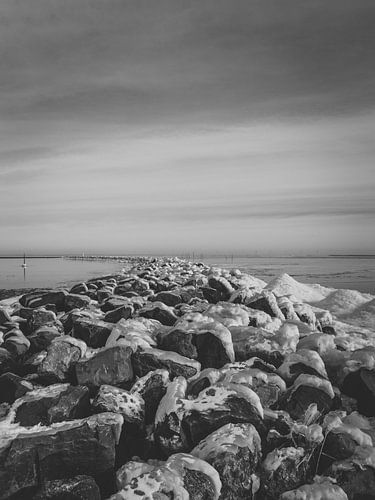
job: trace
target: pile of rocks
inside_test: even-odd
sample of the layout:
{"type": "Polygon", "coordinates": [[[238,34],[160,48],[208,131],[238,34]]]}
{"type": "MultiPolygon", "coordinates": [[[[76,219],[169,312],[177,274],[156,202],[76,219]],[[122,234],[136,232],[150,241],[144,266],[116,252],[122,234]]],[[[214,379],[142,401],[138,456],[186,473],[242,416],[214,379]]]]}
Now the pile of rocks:
{"type": "Polygon", "coordinates": [[[281,291],[280,282],[273,288],[262,281],[237,270],[227,271],[174,258],[144,260],[131,270],[77,284],[70,290],[39,290],[0,304],[0,499],[159,499],[230,500],[253,499],[375,499],[375,337],[354,328],[341,330],[331,313],[281,291]]]}

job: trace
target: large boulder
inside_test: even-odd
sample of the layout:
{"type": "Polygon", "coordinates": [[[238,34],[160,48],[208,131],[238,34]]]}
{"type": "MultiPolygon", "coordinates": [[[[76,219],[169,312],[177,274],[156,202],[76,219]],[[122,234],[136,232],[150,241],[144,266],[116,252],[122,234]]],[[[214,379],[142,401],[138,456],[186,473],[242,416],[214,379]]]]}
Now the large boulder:
{"type": "Polygon", "coordinates": [[[166,369],[172,378],[180,376],[187,378],[193,377],[199,373],[201,366],[199,362],[183,356],[171,351],[164,351],[153,348],[139,348],[132,354],[132,363],[135,375],[141,377],[147,374],[148,372],[160,369],[166,369]]]}
{"type": "Polygon", "coordinates": [[[166,305],[162,302],[150,302],[145,306],[138,311],[138,315],[145,318],[157,320],[162,324],[168,326],[173,326],[177,320],[177,317],[173,308],[166,305]]]}
{"type": "Polygon", "coordinates": [[[65,298],[67,294],[67,290],[39,290],[34,292],[28,293],[22,296],[19,300],[20,304],[25,307],[35,308],[47,305],[48,304],[54,304],[58,311],[63,311],[65,306],[65,298]]]}
{"type": "Polygon", "coordinates": [[[73,326],[73,336],[82,340],[90,347],[97,348],[105,346],[107,340],[112,330],[113,326],[112,324],[98,319],[78,318],[80,319],[75,320],[73,326]]]}
{"type": "Polygon", "coordinates": [[[140,395],[145,403],[145,421],[146,425],[153,423],[157,409],[161,400],[166,392],[169,381],[169,372],[165,369],[159,369],[157,370],[151,371],[142,377],[139,378],[132,387],[130,392],[140,395]]]}
{"type": "Polygon", "coordinates": [[[259,479],[255,473],[261,459],[261,440],[259,435],[255,428],[252,424],[227,424],[210,434],[197,445],[191,452],[191,454],[210,463],[219,473],[222,484],[221,494],[220,498],[228,500],[250,500],[255,497],[255,494],[259,487],[259,479]]]}
{"type": "Polygon", "coordinates": [[[0,375],[0,403],[13,403],[14,401],[33,389],[33,385],[16,374],[9,372],[0,375]]]}
{"type": "Polygon", "coordinates": [[[65,310],[68,311],[78,308],[78,309],[85,308],[89,306],[91,302],[91,300],[88,296],[80,294],[74,293],[70,293],[66,295],[65,300],[65,310]]]}
{"type": "Polygon", "coordinates": [[[134,461],[129,462],[117,471],[117,484],[120,489],[118,493],[112,496],[110,500],[127,500],[131,498],[169,499],[219,500],[221,488],[221,482],[217,471],[205,461],[188,454],[181,454],[171,455],[166,462],[152,463],[146,463],[134,461]]]}
{"type": "Polygon", "coordinates": [[[68,336],[63,336],[55,338],[48,347],[45,356],[39,365],[37,369],[40,379],[47,383],[53,383],[73,380],[74,368],[75,365],[78,361],[86,352],[86,343],[68,336]]]}
{"type": "Polygon", "coordinates": [[[78,383],[82,385],[87,385],[93,391],[104,384],[126,388],[133,379],[133,370],[131,362],[131,349],[126,346],[118,345],[111,347],[102,349],[98,351],[91,357],[80,360],[75,366],[75,371],[78,383]]]}
{"type": "Polygon", "coordinates": [[[90,476],[84,475],[79,475],[74,477],[65,479],[58,479],[45,482],[37,494],[33,496],[32,500],[64,500],[62,499],[71,500],[101,500],[100,490],[94,479],[90,476]]]}
{"type": "Polygon", "coordinates": [[[113,492],[114,483],[115,447],[120,435],[123,420],[121,415],[106,413],[89,417],[85,419],[56,424],[46,428],[27,431],[21,427],[2,429],[2,438],[0,450],[0,498],[4,500],[16,496],[23,498],[32,498],[33,493],[40,491],[46,481],[71,478],[81,474],[92,476],[99,486],[103,497],[113,492]]]}

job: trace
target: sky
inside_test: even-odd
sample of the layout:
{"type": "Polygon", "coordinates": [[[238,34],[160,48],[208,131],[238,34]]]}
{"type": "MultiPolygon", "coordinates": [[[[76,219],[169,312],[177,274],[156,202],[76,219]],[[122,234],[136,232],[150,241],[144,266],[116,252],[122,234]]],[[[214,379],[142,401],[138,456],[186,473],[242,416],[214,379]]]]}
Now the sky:
{"type": "Polygon", "coordinates": [[[374,253],[375,241],[375,29],[375,1],[367,0],[199,0],[1,0],[0,13],[0,253],[102,253],[106,254],[203,252],[265,255],[347,253],[374,253]]]}

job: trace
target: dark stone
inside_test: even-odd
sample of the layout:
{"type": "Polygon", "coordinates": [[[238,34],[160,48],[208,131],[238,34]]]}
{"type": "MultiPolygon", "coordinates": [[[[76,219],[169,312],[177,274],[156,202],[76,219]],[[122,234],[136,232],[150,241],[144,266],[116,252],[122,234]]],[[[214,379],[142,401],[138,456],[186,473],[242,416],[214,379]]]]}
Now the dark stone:
{"type": "Polygon", "coordinates": [[[48,429],[29,434],[21,434],[11,441],[7,447],[3,447],[0,452],[0,498],[5,500],[13,495],[26,499],[31,498],[33,493],[37,493],[45,482],[51,480],[69,478],[82,474],[92,476],[100,487],[103,499],[113,492],[114,486],[115,448],[120,423],[117,416],[110,414],[100,414],[83,421],[79,420],[53,429],[48,429]]]}
{"type": "Polygon", "coordinates": [[[62,336],[62,333],[54,327],[50,327],[46,326],[47,327],[42,327],[37,330],[27,337],[30,342],[30,350],[29,348],[30,353],[34,353],[39,352],[43,350],[46,350],[53,340],[58,337],[62,336]]]}
{"type": "Polygon", "coordinates": [[[163,291],[158,293],[153,297],[153,301],[159,301],[169,306],[173,307],[182,302],[181,296],[176,293],[169,291],[163,291]]]}
{"type": "Polygon", "coordinates": [[[319,473],[324,473],[331,464],[336,460],[344,460],[352,456],[358,444],[351,436],[345,433],[329,432],[326,436],[322,450],[319,463],[319,473]]]}
{"type": "Polygon", "coordinates": [[[104,347],[113,327],[113,324],[98,320],[92,319],[80,318],[75,320],[73,326],[73,336],[82,340],[89,346],[95,348],[104,347]]]}
{"type": "Polygon", "coordinates": [[[351,397],[357,400],[358,411],[365,416],[375,416],[375,370],[370,370],[362,367],[360,370],[349,374],[345,377],[342,387],[342,392],[351,397]]]}
{"type": "Polygon", "coordinates": [[[180,358],[174,353],[166,351],[166,352],[151,348],[149,349],[138,349],[132,356],[132,362],[135,375],[139,377],[142,377],[151,371],[159,369],[167,369],[172,379],[178,376],[189,378],[197,374],[199,370],[197,362],[181,356],[180,358]]]}
{"type": "Polygon", "coordinates": [[[49,481],[46,482],[38,493],[33,496],[32,500],[101,500],[100,490],[94,479],[90,476],[81,475],[71,478],[49,481]]]}
{"type": "MultiPolygon", "coordinates": [[[[312,479],[313,474],[313,470],[311,462],[305,458],[306,451],[302,456],[298,455],[286,458],[281,461],[277,468],[270,470],[264,467],[264,463],[266,463],[268,456],[262,466],[261,475],[261,488],[257,496],[263,500],[270,500],[279,499],[281,494],[287,491],[292,490],[312,479]]],[[[291,448],[275,450],[271,454],[277,454],[291,448]]]]}
{"type": "MultiPolygon", "coordinates": [[[[69,292],[71,294],[87,294],[89,291],[89,289],[86,283],[78,283],[71,288],[69,292]]],[[[93,289],[96,290],[96,287],[93,289]]]]}
{"type": "Polygon", "coordinates": [[[221,300],[221,296],[220,292],[216,289],[211,287],[202,287],[201,289],[204,299],[205,299],[211,304],[215,304],[221,300]]]}
{"type": "Polygon", "coordinates": [[[333,326],[327,325],[322,327],[322,332],[326,334],[330,334],[331,335],[336,336],[336,332],[333,326]]]}
{"type": "Polygon", "coordinates": [[[79,384],[87,385],[92,391],[104,384],[126,388],[128,384],[133,378],[133,370],[131,362],[131,355],[132,351],[128,346],[117,345],[116,346],[104,349],[100,351],[90,358],[79,361],[75,366],[76,375],[79,384]]]}
{"type": "Polygon", "coordinates": [[[118,307],[129,306],[129,299],[122,296],[114,295],[113,295],[104,300],[104,301],[101,306],[101,310],[104,312],[108,312],[120,308],[118,307]]]}
{"type": "Polygon", "coordinates": [[[195,342],[198,353],[198,359],[201,364],[202,369],[207,368],[220,368],[231,361],[220,339],[210,332],[195,334],[195,342]]]}
{"type": "Polygon", "coordinates": [[[199,500],[206,500],[215,499],[215,494],[214,489],[212,483],[206,474],[202,472],[197,470],[193,470],[185,469],[185,471],[183,479],[184,487],[187,491],[190,499],[199,500]]]}
{"type": "Polygon", "coordinates": [[[257,298],[257,299],[247,303],[247,305],[249,308],[263,311],[268,314],[272,317],[276,317],[284,320],[285,318],[278,305],[275,296],[270,292],[266,293],[264,292],[261,297],[257,298]]]}
{"type": "Polygon", "coordinates": [[[0,376],[0,403],[13,403],[17,399],[21,397],[26,393],[32,390],[33,388],[32,384],[24,380],[19,376],[11,372],[7,372],[0,376]]]}
{"type": "Polygon", "coordinates": [[[70,293],[66,295],[65,300],[65,310],[68,311],[78,308],[78,309],[85,308],[90,304],[91,300],[90,298],[84,295],[70,293]]]}
{"type": "Polygon", "coordinates": [[[0,325],[4,325],[3,324],[11,321],[11,318],[9,314],[5,309],[1,308],[0,309],[0,325]]]}
{"type": "Polygon", "coordinates": [[[2,374],[8,372],[13,372],[17,370],[17,366],[14,357],[7,350],[2,347],[0,347],[0,374],[2,374]]]}
{"type": "Polygon", "coordinates": [[[181,355],[193,359],[197,359],[198,355],[194,340],[195,340],[195,335],[194,335],[178,328],[159,336],[158,341],[158,347],[163,350],[176,352],[181,355]]]}
{"type": "Polygon", "coordinates": [[[24,402],[16,409],[15,421],[25,427],[31,427],[39,424],[46,425],[50,425],[53,423],[87,417],[89,413],[90,402],[88,389],[85,387],[76,386],[63,387],[56,389],[51,385],[51,390],[45,389],[42,395],[33,393],[24,398],[24,402]]]}
{"type": "Polygon", "coordinates": [[[41,290],[33,292],[23,295],[19,300],[20,304],[26,307],[35,308],[43,306],[47,304],[54,304],[57,308],[58,311],[63,311],[65,306],[65,297],[67,293],[65,290],[41,290]]]}
{"type": "Polygon", "coordinates": [[[173,326],[178,319],[173,309],[160,302],[155,302],[155,303],[139,310],[138,312],[139,316],[151,319],[154,319],[158,321],[162,324],[168,326],[173,326]]]}
{"type": "Polygon", "coordinates": [[[326,475],[335,479],[337,483],[345,492],[347,494],[348,500],[375,500],[375,471],[372,467],[364,465],[357,466],[353,464],[349,467],[345,468],[338,468],[335,463],[327,470],[326,475]]]}
{"type": "Polygon", "coordinates": [[[332,400],[326,392],[318,388],[305,385],[300,385],[297,389],[293,390],[292,388],[285,392],[276,403],[274,406],[275,408],[287,411],[292,418],[296,420],[303,419],[306,411],[311,404],[316,403],[318,410],[321,414],[325,414],[329,412],[332,406],[332,400]]]}
{"type": "Polygon", "coordinates": [[[22,332],[22,331],[17,328],[14,328],[6,333],[4,337],[4,342],[3,346],[12,354],[17,357],[22,355],[26,353],[30,347],[30,343],[29,341],[22,332]]]}
{"type": "Polygon", "coordinates": [[[131,391],[139,394],[143,399],[145,403],[145,421],[146,425],[153,423],[157,409],[162,398],[166,392],[167,385],[169,381],[169,375],[167,370],[155,370],[138,379],[132,388],[131,391]]]}
{"type": "Polygon", "coordinates": [[[56,324],[57,320],[56,314],[52,311],[44,309],[35,309],[27,321],[27,329],[29,334],[30,334],[39,328],[43,326],[53,326],[56,324]]]}
{"type": "Polygon", "coordinates": [[[81,357],[81,349],[67,341],[61,341],[59,338],[51,342],[47,349],[47,354],[38,367],[38,374],[48,383],[60,382],[72,380],[72,376],[74,372],[73,368],[75,364],[81,357]]]}
{"type": "Polygon", "coordinates": [[[117,308],[106,313],[105,318],[104,316],[104,321],[110,323],[116,323],[122,319],[128,319],[132,317],[134,313],[134,309],[132,305],[128,304],[129,305],[123,305],[117,308]]]}
{"type": "Polygon", "coordinates": [[[216,277],[210,276],[208,279],[208,283],[209,287],[214,289],[217,290],[219,296],[219,300],[222,301],[228,301],[230,298],[234,290],[230,283],[224,278],[222,277],[216,277]]]}

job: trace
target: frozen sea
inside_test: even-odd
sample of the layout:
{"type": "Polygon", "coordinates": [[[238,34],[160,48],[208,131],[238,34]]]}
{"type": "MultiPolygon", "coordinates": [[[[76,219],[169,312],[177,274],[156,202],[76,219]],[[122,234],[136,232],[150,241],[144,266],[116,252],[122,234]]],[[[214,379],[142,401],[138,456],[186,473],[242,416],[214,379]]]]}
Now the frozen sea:
{"type": "MultiPolygon", "coordinates": [[[[287,273],[301,283],[315,283],[334,288],[354,289],[363,292],[375,294],[375,256],[357,257],[340,257],[206,257],[200,260],[211,265],[226,268],[238,268],[268,282],[275,277],[283,273],[287,273]]],[[[46,287],[69,286],[76,282],[120,271],[126,264],[116,261],[95,261],[71,260],[60,258],[28,258],[25,273],[21,266],[23,260],[19,258],[5,259],[0,257],[0,289],[13,289],[46,287]]]]}

